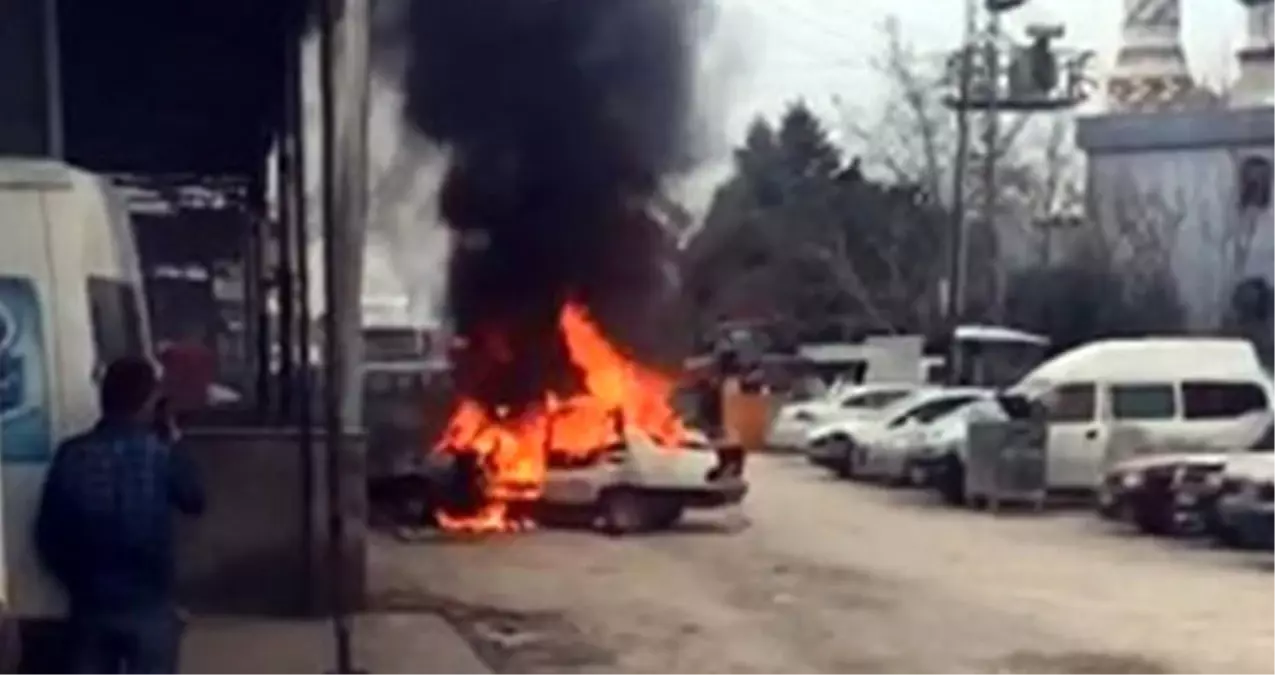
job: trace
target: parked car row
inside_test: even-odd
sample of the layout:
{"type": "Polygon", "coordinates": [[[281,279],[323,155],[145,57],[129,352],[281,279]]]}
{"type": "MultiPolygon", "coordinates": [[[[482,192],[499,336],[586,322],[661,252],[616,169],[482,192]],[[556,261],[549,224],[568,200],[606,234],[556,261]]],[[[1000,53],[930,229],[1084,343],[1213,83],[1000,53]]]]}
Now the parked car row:
{"type": "Polygon", "coordinates": [[[1105,517],[1127,519],[1148,533],[1207,533],[1229,543],[1257,545],[1270,539],[1270,501],[1272,466],[1272,383],[1249,343],[1239,340],[1203,338],[1146,338],[1099,341],[1077,347],[1041,364],[1008,389],[875,384],[840,388],[829,398],[786,407],[777,415],[770,439],[772,444],[800,448],[809,461],[842,477],[933,488],[950,504],[965,504],[982,500],[966,486],[971,463],[971,425],[1017,421],[1040,432],[1017,438],[1038,438],[1040,471],[1019,474],[1040,482],[1040,494],[1094,497],[1105,517]]]}

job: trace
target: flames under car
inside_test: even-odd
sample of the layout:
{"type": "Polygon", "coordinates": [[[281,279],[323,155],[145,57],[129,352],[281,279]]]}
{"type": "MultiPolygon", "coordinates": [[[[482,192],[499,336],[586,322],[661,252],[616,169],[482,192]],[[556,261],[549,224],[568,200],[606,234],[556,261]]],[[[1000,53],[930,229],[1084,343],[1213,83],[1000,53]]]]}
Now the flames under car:
{"type": "Polygon", "coordinates": [[[455,531],[523,530],[538,522],[582,522],[615,535],[670,528],[678,523],[687,509],[721,508],[742,502],[748,490],[742,453],[733,449],[714,449],[693,434],[677,447],[663,446],[641,431],[627,430],[622,439],[586,457],[574,452],[550,452],[542,483],[504,486],[494,491],[476,453],[452,452],[450,465],[435,479],[442,498],[441,517],[452,519],[455,531]],[[492,494],[499,494],[501,499],[492,501],[492,494]]]}

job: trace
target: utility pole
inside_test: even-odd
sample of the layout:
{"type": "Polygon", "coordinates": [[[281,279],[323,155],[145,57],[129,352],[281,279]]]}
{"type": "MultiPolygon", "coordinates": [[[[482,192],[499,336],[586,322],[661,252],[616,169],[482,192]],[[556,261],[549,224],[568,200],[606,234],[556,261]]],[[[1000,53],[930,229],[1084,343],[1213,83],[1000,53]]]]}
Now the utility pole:
{"type": "MultiPolygon", "coordinates": [[[[1000,62],[1001,12],[994,9],[989,12],[986,34],[985,58],[987,73],[987,94],[983,143],[984,161],[982,168],[983,178],[983,204],[981,225],[988,236],[995,237],[998,202],[997,177],[997,166],[999,159],[999,124],[1001,97],[1001,71],[1000,62]]],[[[999,283],[993,284],[994,293],[999,293],[999,283]]]]}
{"type": "MultiPolygon", "coordinates": [[[[967,239],[965,209],[965,189],[969,139],[969,109],[959,105],[955,110],[957,131],[956,150],[952,180],[952,195],[948,243],[949,267],[946,303],[946,323],[949,331],[954,330],[964,313],[964,287],[967,274],[967,239]]],[[[973,45],[977,30],[978,0],[966,0],[964,38],[959,54],[959,64],[957,74],[958,96],[961,101],[969,100],[974,72],[973,45]]]]}
{"type": "MultiPolygon", "coordinates": [[[[1012,45],[1009,78],[1002,77],[1001,15],[1025,5],[1030,0],[967,0],[965,40],[955,57],[959,60],[957,91],[943,100],[957,115],[957,155],[954,163],[949,285],[947,303],[949,329],[955,329],[966,311],[969,262],[969,227],[965,213],[964,191],[969,151],[969,113],[977,110],[985,113],[982,177],[983,188],[982,221],[990,233],[995,231],[997,208],[997,165],[1001,152],[999,146],[999,114],[1006,109],[1025,113],[1067,109],[1085,100],[1084,68],[1093,53],[1082,52],[1061,60],[1049,42],[1063,35],[1062,26],[1032,26],[1027,31],[1034,41],[1030,46],[1012,45]],[[977,14],[980,1],[988,15],[983,34],[979,37],[977,14]],[[981,51],[979,64],[975,67],[973,55],[981,51]],[[972,86],[976,78],[979,86],[972,86]]],[[[959,382],[963,368],[961,351],[953,336],[948,366],[950,382],[959,382]]]]}

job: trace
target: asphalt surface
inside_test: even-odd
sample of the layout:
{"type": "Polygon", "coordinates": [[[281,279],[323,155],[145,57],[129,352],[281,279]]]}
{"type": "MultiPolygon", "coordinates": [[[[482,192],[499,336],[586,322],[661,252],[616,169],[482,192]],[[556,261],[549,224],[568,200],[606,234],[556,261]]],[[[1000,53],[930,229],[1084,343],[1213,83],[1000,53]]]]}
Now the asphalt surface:
{"type": "Polygon", "coordinates": [[[584,531],[550,531],[460,541],[436,537],[408,544],[382,536],[372,546],[370,563],[375,602],[385,608],[439,612],[453,623],[494,671],[508,672],[1275,672],[1274,576],[1270,554],[1216,550],[1204,544],[1136,536],[1081,512],[991,516],[941,507],[925,493],[835,481],[796,457],[755,457],[749,468],[753,489],[742,509],[697,514],[676,531],[618,539],[584,531]]]}

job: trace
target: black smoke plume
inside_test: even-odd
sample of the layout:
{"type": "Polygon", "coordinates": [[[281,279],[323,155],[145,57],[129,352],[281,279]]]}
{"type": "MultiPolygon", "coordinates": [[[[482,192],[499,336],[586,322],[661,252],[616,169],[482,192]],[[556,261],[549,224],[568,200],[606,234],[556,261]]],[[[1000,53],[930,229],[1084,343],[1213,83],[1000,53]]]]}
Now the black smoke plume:
{"type": "Polygon", "coordinates": [[[470,357],[457,363],[461,387],[489,403],[521,406],[547,390],[570,391],[574,379],[556,330],[557,313],[568,298],[583,302],[622,346],[641,352],[639,334],[664,282],[660,266],[670,244],[646,209],[666,175],[689,168],[695,154],[690,122],[699,0],[412,0],[406,11],[405,116],[412,127],[450,152],[451,165],[440,195],[441,216],[458,236],[449,271],[448,305],[458,333],[471,341],[470,357]]]}

